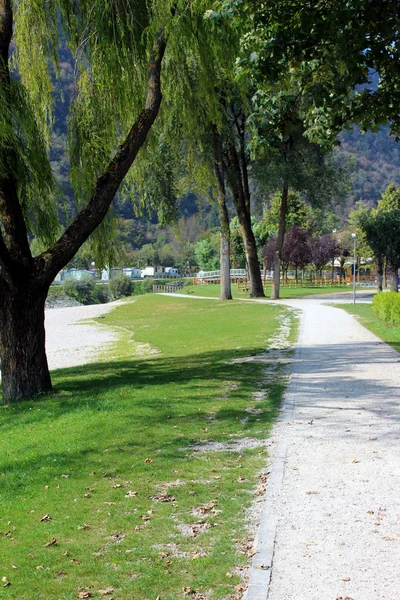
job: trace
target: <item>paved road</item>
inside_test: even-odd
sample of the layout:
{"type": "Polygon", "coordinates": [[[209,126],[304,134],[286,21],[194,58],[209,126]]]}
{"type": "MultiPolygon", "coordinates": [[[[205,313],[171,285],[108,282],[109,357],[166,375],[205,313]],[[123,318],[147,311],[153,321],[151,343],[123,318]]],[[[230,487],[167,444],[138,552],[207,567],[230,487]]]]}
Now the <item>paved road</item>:
{"type": "Polygon", "coordinates": [[[399,600],[400,593],[400,355],[381,342],[344,311],[322,304],[320,299],[284,302],[302,310],[302,321],[293,374],[287,394],[282,422],[275,428],[274,441],[276,450],[258,543],[259,552],[256,556],[247,597],[252,600],[399,600]]]}

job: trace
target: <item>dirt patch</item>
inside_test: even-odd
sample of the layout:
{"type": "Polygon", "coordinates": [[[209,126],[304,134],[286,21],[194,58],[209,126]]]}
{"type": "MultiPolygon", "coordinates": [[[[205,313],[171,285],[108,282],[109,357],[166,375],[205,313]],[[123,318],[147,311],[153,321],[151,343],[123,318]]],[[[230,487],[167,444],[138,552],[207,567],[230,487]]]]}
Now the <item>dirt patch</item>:
{"type": "Polygon", "coordinates": [[[217,442],[209,440],[195,445],[191,448],[194,453],[215,452],[237,452],[239,453],[247,449],[253,449],[266,446],[266,439],[244,438],[236,440],[231,440],[227,442],[217,442]]]}
{"type": "Polygon", "coordinates": [[[177,544],[173,543],[169,543],[161,546],[161,544],[152,546],[154,548],[159,550],[159,554],[160,558],[164,559],[173,558],[182,558],[192,560],[199,558],[203,558],[209,555],[200,545],[195,552],[182,551],[177,544]]]}
{"type": "Polygon", "coordinates": [[[177,525],[176,527],[182,536],[194,538],[206,532],[211,526],[209,523],[202,521],[190,524],[184,524],[182,523],[177,525]]]}

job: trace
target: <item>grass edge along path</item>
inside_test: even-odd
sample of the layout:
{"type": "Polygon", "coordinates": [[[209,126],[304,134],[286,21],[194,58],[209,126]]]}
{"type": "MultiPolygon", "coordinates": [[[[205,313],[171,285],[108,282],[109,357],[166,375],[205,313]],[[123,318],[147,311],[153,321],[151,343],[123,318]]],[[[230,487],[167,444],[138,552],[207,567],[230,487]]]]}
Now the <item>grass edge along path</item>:
{"type": "Polygon", "coordinates": [[[396,327],[392,327],[380,320],[374,311],[371,304],[363,303],[359,303],[354,306],[347,304],[334,304],[335,307],[345,310],[352,315],[364,326],[384,342],[391,346],[395,350],[400,354],[400,328],[396,327]]]}
{"type": "MultiPolygon", "coordinates": [[[[347,292],[352,293],[352,288],[346,284],[341,286],[309,287],[286,287],[282,286],[280,289],[280,299],[291,299],[323,294],[329,294],[347,292]]],[[[204,285],[186,286],[176,292],[185,295],[194,295],[208,297],[219,297],[220,291],[220,284],[206,284],[204,285]]],[[[233,299],[238,299],[249,298],[249,292],[243,290],[243,284],[233,284],[231,285],[233,299]]],[[[266,299],[270,299],[272,287],[268,284],[264,289],[266,299]]]]}
{"type": "Polygon", "coordinates": [[[98,322],[119,329],[122,338],[99,363],[54,372],[55,393],[39,399],[0,409],[1,446],[0,451],[0,566],[4,598],[18,600],[94,598],[156,600],[186,598],[216,600],[243,596],[242,572],[250,560],[253,538],[245,523],[251,504],[262,498],[266,480],[266,455],[265,440],[277,414],[287,379],[283,364],[291,351],[286,340],[294,340],[296,327],[293,312],[285,307],[186,300],[149,295],[128,301],[98,322]],[[269,345],[271,350],[260,360],[256,357],[269,345]]]}

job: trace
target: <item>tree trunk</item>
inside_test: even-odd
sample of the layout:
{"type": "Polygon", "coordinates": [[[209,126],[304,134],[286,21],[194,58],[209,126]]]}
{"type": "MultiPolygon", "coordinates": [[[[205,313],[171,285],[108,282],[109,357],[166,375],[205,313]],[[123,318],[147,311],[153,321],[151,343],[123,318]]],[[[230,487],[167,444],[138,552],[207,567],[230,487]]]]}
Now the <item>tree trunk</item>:
{"type": "Polygon", "coordinates": [[[247,265],[248,267],[250,282],[250,297],[264,297],[264,293],[260,267],[254,234],[251,225],[250,215],[243,215],[238,213],[238,217],[240,229],[243,239],[247,265]]]}
{"type": "Polygon", "coordinates": [[[230,245],[229,232],[227,236],[221,227],[220,238],[220,259],[221,277],[220,300],[232,300],[231,286],[230,273],[230,245]]]}
{"type": "Polygon", "coordinates": [[[398,291],[398,268],[390,263],[388,262],[387,266],[389,274],[390,280],[390,291],[393,292],[397,293],[398,291]]]}
{"type": "Polygon", "coordinates": [[[227,174],[229,186],[232,194],[232,200],[238,217],[239,225],[244,244],[247,266],[249,272],[250,286],[250,297],[265,297],[262,283],[262,279],[255,238],[251,224],[250,199],[250,194],[247,180],[246,165],[240,160],[234,143],[230,143],[225,153],[227,168],[227,174]]]}
{"type": "Polygon", "coordinates": [[[274,274],[272,290],[271,299],[279,299],[280,285],[280,272],[282,252],[284,242],[285,228],[286,217],[288,201],[288,186],[285,185],[282,190],[281,204],[280,209],[279,228],[278,232],[277,243],[274,261],[274,274]]]}
{"type": "Polygon", "coordinates": [[[2,301],[0,307],[0,348],[2,372],[3,399],[5,403],[24,399],[52,389],[45,349],[44,311],[47,288],[39,290],[35,287],[11,288],[7,285],[1,285],[2,301]]]}
{"type": "Polygon", "coordinates": [[[226,195],[225,180],[222,155],[222,141],[218,132],[214,130],[212,135],[213,143],[213,168],[217,183],[217,203],[220,222],[220,279],[221,283],[220,294],[220,300],[232,300],[230,273],[230,228],[229,217],[226,202],[226,195]]]}
{"type": "Polygon", "coordinates": [[[383,260],[381,255],[377,255],[375,258],[376,262],[376,273],[377,287],[379,292],[382,292],[383,288],[383,260]]]}

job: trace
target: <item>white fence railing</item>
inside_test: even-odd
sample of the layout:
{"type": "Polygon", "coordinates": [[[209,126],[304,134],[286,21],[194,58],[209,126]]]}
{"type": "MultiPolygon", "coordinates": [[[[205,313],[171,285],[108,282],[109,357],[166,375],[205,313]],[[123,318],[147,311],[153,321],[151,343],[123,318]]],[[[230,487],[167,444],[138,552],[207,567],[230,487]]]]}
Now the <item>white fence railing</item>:
{"type": "MultiPolygon", "coordinates": [[[[212,279],[219,279],[221,275],[221,270],[215,270],[213,271],[201,271],[196,275],[197,279],[203,279],[201,280],[212,279]]],[[[245,269],[230,269],[230,279],[242,278],[246,278],[247,274],[245,269]]]]}

